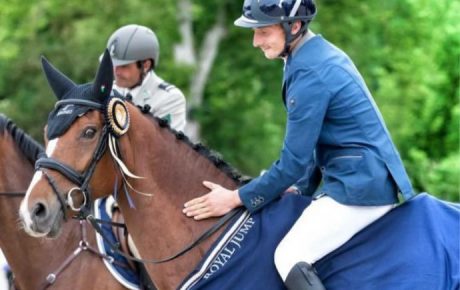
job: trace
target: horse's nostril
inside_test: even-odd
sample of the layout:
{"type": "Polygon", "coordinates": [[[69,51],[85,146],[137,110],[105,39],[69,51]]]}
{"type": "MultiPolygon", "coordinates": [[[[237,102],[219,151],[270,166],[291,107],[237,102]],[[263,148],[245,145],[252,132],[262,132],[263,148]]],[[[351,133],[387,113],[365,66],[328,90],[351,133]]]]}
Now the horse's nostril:
{"type": "Polygon", "coordinates": [[[32,215],[39,218],[42,218],[46,216],[47,212],[46,206],[42,203],[40,203],[40,202],[36,204],[32,212],[32,215]]]}

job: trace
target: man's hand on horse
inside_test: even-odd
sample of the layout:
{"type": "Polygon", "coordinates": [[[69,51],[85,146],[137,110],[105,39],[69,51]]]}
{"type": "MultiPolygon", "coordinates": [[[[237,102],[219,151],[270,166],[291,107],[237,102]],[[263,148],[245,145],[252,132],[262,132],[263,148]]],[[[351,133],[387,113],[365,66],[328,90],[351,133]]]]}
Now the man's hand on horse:
{"type": "Polygon", "coordinates": [[[238,190],[229,190],[217,184],[207,181],[203,181],[204,186],[211,190],[211,191],[204,195],[186,202],[184,205],[183,213],[190,217],[192,217],[196,220],[200,220],[212,217],[216,217],[224,215],[237,207],[242,205],[238,192],[238,190]]]}

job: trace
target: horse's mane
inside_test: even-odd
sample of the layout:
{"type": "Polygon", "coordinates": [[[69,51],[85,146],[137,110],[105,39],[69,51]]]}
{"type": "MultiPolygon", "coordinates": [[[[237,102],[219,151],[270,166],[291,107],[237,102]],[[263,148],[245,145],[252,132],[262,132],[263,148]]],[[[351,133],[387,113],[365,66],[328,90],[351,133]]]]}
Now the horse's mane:
{"type": "Polygon", "coordinates": [[[0,114],[0,133],[7,131],[12,137],[15,142],[19,148],[23,153],[28,160],[33,164],[37,160],[40,153],[44,152],[43,146],[36,141],[30,136],[21,129],[11,120],[3,114],[0,114]]]}
{"type": "Polygon", "coordinates": [[[209,160],[220,170],[229,176],[232,180],[236,181],[240,186],[250,181],[250,177],[242,175],[240,172],[225,161],[222,158],[217,152],[211,150],[204,145],[200,143],[193,143],[183,132],[177,131],[170,127],[169,123],[167,120],[157,117],[152,116],[151,114],[140,108],[142,113],[148,117],[154,122],[158,123],[160,127],[169,131],[179,140],[186,144],[195,151],[209,160]]]}

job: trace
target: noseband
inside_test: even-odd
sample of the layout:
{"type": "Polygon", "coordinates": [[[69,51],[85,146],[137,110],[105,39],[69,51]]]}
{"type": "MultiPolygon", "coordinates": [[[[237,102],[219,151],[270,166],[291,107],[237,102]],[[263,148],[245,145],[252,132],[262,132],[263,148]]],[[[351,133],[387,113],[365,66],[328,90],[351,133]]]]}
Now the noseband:
{"type": "MultiPolygon", "coordinates": [[[[67,165],[51,157],[47,157],[45,152],[36,162],[35,165],[35,171],[42,171],[54,193],[55,193],[60,203],[65,218],[66,214],[65,211],[67,205],[73,210],[79,212],[81,217],[83,218],[91,212],[91,192],[89,187],[89,183],[95,169],[97,163],[102,157],[107,148],[107,143],[109,130],[107,125],[104,125],[96,148],[89,165],[81,174],[67,165]],[[67,201],[64,201],[58,189],[54,180],[44,169],[51,169],[57,171],[78,187],[71,188],[67,194],[67,201]],[[79,190],[83,195],[83,203],[78,208],[73,204],[72,193],[79,190]]],[[[76,99],[67,99],[56,102],[55,107],[68,104],[88,106],[97,110],[100,110],[104,107],[98,103],[86,100],[76,99]]]]}

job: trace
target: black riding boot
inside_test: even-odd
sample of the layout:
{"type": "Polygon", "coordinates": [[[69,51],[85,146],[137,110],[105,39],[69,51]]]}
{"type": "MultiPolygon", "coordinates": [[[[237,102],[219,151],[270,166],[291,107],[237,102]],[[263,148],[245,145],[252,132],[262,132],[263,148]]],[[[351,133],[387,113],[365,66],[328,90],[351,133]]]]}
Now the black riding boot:
{"type": "Polygon", "coordinates": [[[305,262],[298,262],[290,271],[284,283],[288,290],[326,290],[316,273],[315,269],[309,264],[305,262]]]}

